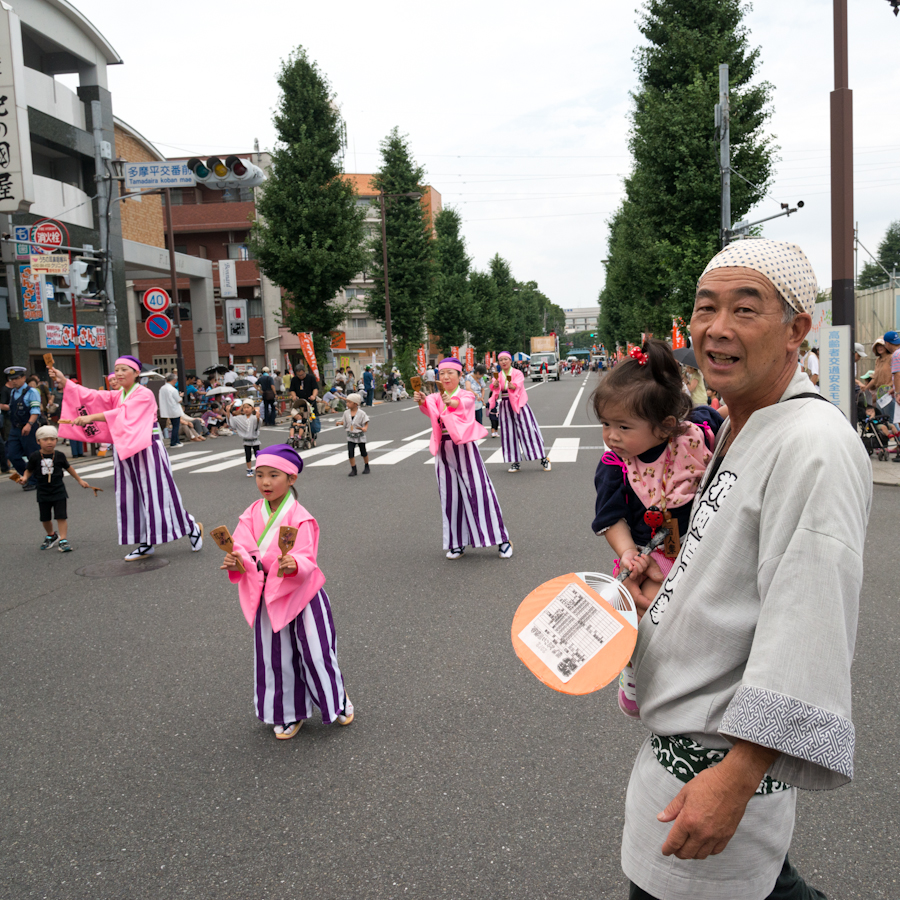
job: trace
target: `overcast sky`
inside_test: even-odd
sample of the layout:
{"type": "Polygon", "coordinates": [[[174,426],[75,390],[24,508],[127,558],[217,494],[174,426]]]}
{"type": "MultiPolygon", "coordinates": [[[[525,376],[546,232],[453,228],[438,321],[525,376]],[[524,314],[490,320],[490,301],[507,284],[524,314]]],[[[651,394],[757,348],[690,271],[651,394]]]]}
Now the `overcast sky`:
{"type": "MultiPolygon", "coordinates": [[[[515,278],[536,281],[554,302],[566,308],[595,305],[603,282],[609,218],[622,196],[622,178],[631,164],[627,151],[629,91],[637,87],[632,56],[640,40],[634,3],[564,0],[560,3],[465,0],[435,6],[403,0],[349,0],[336,4],[275,0],[205,4],[166,0],[132,6],[117,0],[72,0],[117,49],[125,64],[108,69],[115,113],[171,155],[252,150],[254,137],[265,150],[275,143],[272,115],[277,99],[276,75],[281,60],[301,44],[330,80],[348,127],[347,172],[373,172],[379,164],[378,144],[394,125],[408,135],[413,152],[446,205],[459,208],[473,266],[482,269],[496,252],[510,261],[515,278]]],[[[829,96],[833,86],[832,0],[758,0],[746,19],[753,45],[762,47],[760,77],[776,86],[770,129],[781,149],[773,195],[750,214],[757,219],[779,211],[778,202],[806,201],[804,210],[766,225],[766,236],[796,240],[808,253],[821,285],[830,286],[829,96]]],[[[900,218],[900,121],[895,102],[900,90],[900,23],[885,0],[850,0],[850,83],[854,94],[856,217],[861,241],[874,252],[890,221],[900,218]]]]}

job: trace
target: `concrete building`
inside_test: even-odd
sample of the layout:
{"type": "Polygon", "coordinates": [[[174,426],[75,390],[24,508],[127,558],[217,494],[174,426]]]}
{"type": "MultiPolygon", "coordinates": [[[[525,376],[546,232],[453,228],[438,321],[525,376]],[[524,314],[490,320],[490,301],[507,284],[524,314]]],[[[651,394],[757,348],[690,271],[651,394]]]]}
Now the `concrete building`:
{"type": "MultiPolygon", "coordinates": [[[[5,29],[8,20],[17,105],[27,108],[27,115],[18,119],[23,135],[27,126],[26,152],[21,154],[23,172],[33,186],[30,206],[24,200],[18,211],[0,217],[0,232],[13,233],[14,226],[29,226],[48,217],[60,223],[70,246],[100,248],[95,182],[92,100],[100,102],[102,139],[115,147],[112,99],[107,83],[107,67],[123,62],[116,51],[93,24],[65,0],[16,0],[14,11],[0,9],[5,29]],[[23,62],[21,70],[14,64],[17,58],[23,62]]],[[[0,282],[0,368],[13,364],[24,365],[38,374],[46,370],[42,354],[50,349],[62,371],[75,375],[75,337],[72,307],[33,290],[27,259],[8,259],[0,282]],[[27,292],[23,294],[23,275],[27,292]]],[[[89,384],[99,384],[105,369],[105,316],[99,309],[78,309],[77,314],[82,379],[89,384]]],[[[109,219],[109,247],[114,261],[108,278],[117,300],[119,346],[128,344],[127,318],[124,314],[124,268],[120,212],[114,204],[109,219]]]]}
{"type": "MultiPolygon", "coordinates": [[[[367,365],[383,362],[387,358],[385,331],[383,326],[369,315],[365,309],[365,300],[374,287],[370,272],[362,271],[344,287],[335,301],[347,304],[347,315],[336,337],[333,353],[335,367],[345,367],[349,365],[357,374],[367,365]]],[[[352,182],[358,194],[357,203],[365,209],[365,226],[367,238],[381,231],[380,212],[375,202],[379,193],[373,182],[374,174],[355,174],[347,173],[344,177],[352,182]]],[[[420,202],[433,226],[434,217],[442,210],[441,194],[430,186],[422,188],[423,196],[420,202]]],[[[283,334],[283,345],[289,345],[294,336],[283,334]]],[[[390,284],[390,260],[388,260],[388,275],[390,284]]]]}
{"type": "Polygon", "coordinates": [[[565,308],[564,311],[566,315],[565,333],[569,334],[596,329],[600,310],[598,305],[594,307],[576,308],[565,308]]]}

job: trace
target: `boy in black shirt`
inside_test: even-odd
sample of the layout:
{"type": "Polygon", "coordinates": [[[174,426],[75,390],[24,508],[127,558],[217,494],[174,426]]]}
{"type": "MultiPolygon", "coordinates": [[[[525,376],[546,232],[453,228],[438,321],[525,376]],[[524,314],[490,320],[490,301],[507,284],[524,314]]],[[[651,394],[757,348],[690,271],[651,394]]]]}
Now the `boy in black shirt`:
{"type": "Polygon", "coordinates": [[[54,426],[43,426],[37,430],[36,437],[40,450],[28,457],[27,468],[20,482],[26,484],[33,473],[38,481],[36,495],[39,506],[41,522],[47,534],[39,549],[46,550],[58,543],[59,552],[70,552],[72,548],[67,538],[67,492],[63,482],[66,469],[84,489],[90,487],[69,464],[67,457],[56,449],[59,434],[54,426]],[[53,528],[54,514],[57,521],[58,533],[53,528]]]}

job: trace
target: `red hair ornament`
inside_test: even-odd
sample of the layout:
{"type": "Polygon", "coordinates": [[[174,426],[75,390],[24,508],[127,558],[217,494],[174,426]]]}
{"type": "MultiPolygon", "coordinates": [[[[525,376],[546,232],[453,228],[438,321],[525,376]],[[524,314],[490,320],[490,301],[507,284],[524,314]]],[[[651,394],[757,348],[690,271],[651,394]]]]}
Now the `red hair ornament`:
{"type": "Polygon", "coordinates": [[[648,362],[648,356],[639,347],[634,347],[629,351],[629,355],[634,359],[642,366],[646,365],[648,362]]]}

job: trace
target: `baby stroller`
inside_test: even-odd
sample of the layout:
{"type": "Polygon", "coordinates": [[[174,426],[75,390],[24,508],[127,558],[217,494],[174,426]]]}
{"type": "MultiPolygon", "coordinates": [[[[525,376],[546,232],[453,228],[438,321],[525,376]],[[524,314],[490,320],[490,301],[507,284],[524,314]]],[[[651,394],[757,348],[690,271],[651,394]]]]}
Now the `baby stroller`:
{"type": "Polygon", "coordinates": [[[310,413],[305,401],[301,401],[303,406],[293,409],[291,415],[291,424],[289,438],[289,445],[298,452],[312,448],[315,444],[315,438],[312,432],[310,413]]]}
{"type": "Polygon", "coordinates": [[[867,451],[870,456],[876,455],[881,461],[887,461],[891,453],[897,454],[900,441],[897,429],[889,418],[883,415],[875,414],[873,409],[869,408],[865,417],[860,419],[861,438],[867,451]],[[895,442],[894,448],[889,448],[888,444],[892,437],[895,442]]]}

